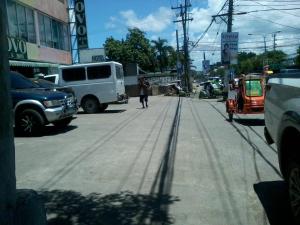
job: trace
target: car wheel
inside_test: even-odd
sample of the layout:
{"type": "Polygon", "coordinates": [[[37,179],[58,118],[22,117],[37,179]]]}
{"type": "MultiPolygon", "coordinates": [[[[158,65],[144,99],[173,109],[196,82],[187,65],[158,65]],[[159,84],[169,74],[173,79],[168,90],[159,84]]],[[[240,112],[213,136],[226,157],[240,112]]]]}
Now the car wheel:
{"type": "Polygon", "coordinates": [[[31,109],[26,109],[17,115],[16,122],[16,128],[18,132],[24,135],[29,135],[27,136],[35,135],[41,130],[45,122],[41,114],[35,110],[31,109]]]}
{"type": "Polygon", "coordinates": [[[72,119],[73,118],[67,118],[57,121],[53,122],[53,125],[59,128],[65,128],[71,123],[72,119]]]}
{"type": "Polygon", "coordinates": [[[98,108],[100,108],[100,112],[104,112],[108,107],[108,104],[104,103],[99,105],[101,106],[98,108]]]}
{"type": "Polygon", "coordinates": [[[270,145],[274,143],[273,139],[271,137],[269,132],[265,126],[264,129],[264,134],[267,144],[270,145]]]}
{"type": "Polygon", "coordinates": [[[97,99],[93,98],[86,98],[83,100],[82,107],[83,109],[85,113],[86,113],[90,114],[99,112],[99,103],[97,99]]]}
{"type": "Polygon", "coordinates": [[[289,198],[292,211],[294,218],[298,225],[299,223],[300,225],[300,166],[299,164],[292,161],[289,166],[288,177],[288,182],[289,198]]]}
{"type": "Polygon", "coordinates": [[[229,113],[228,114],[228,121],[231,122],[233,121],[233,113],[231,112],[229,113]]]}

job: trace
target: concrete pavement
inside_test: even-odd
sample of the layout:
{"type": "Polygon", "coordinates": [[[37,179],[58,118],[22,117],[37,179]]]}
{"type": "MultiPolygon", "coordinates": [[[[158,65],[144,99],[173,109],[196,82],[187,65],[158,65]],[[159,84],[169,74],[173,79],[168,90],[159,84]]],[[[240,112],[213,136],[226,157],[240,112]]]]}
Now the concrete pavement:
{"type": "Polygon", "coordinates": [[[128,105],[111,105],[106,113],[89,115],[80,113],[67,130],[61,131],[49,125],[43,136],[32,138],[15,138],[16,148],[17,182],[19,188],[31,188],[39,190],[47,205],[49,224],[78,224],[82,225],[119,224],[176,224],[180,225],[221,224],[269,224],[284,224],[291,224],[285,189],[279,171],[275,146],[267,146],[263,137],[263,115],[237,117],[232,124],[226,121],[225,104],[216,100],[203,100],[188,98],[166,97],[150,97],[150,107],[142,110],[137,98],[132,98],[128,105]]]}

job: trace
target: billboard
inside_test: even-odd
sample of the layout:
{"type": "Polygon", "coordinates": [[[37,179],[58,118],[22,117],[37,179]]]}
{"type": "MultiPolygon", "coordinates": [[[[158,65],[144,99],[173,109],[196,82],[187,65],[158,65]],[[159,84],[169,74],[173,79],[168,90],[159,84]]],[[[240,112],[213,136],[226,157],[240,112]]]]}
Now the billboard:
{"type": "Polygon", "coordinates": [[[104,62],[106,59],[105,52],[104,48],[96,48],[92,49],[84,49],[80,50],[80,63],[85,63],[100,62],[104,62]]]}
{"type": "Polygon", "coordinates": [[[75,0],[75,5],[74,9],[75,13],[76,31],[78,49],[84,49],[88,48],[87,28],[86,26],[85,7],[84,0],[75,0]]]}
{"type": "Polygon", "coordinates": [[[238,50],[238,41],[239,33],[237,32],[232,32],[228,33],[224,32],[221,36],[221,61],[223,65],[237,64],[238,50]]]}
{"type": "Polygon", "coordinates": [[[208,60],[203,60],[202,63],[203,73],[206,74],[209,72],[210,68],[210,61],[208,60]]]}

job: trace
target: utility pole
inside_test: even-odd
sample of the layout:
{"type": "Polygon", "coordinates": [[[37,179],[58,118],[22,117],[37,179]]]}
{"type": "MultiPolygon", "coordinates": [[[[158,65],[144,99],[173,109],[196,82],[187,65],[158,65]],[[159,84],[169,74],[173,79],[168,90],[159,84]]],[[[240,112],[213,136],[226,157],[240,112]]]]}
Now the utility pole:
{"type": "Polygon", "coordinates": [[[10,89],[9,84],[9,77],[8,70],[9,72],[8,57],[8,49],[7,28],[8,20],[7,22],[6,0],[0,2],[0,108],[1,106],[0,115],[0,163],[0,210],[0,225],[13,225],[13,213],[15,208],[16,200],[16,188],[15,165],[15,154],[13,134],[12,117],[12,106],[10,89]]]}
{"type": "Polygon", "coordinates": [[[187,86],[189,93],[191,90],[191,86],[190,82],[189,69],[190,65],[189,60],[190,62],[189,55],[188,47],[187,28],[187,23],[188,21],[192,21],[193,19],[188,17],[188,8],[192,6],[191,5],[188,1],[189,0],[185,0],[185,2],[184,7],[181,3],[179,7],[172,7],[173,11],[175,9],[180,9],[180,12],[181,20],[174,21],[175,23],[180,22],[182,22],[183,31],[184,39],[184,45],[183,43],[184,51],[184,69],[185,81],[185,85],[187,86]]]}
{"type": "Polygon", "coordinates": [[[181,63],[180,64],[180,59],[179,54],[180,56],[179,51],[179,43],[178,34],[178,30],[176,30],[176,47],[177,55],[176,53],[177,57],[177,64],[176,62],[177,70],[177,77],[179,80],[181,73],[179,66],[181,63]]]}
{"type": "Polygon", "coordinates": [[[232,32],[233,18],[233,0],[229,0],[228,13],[227,28],[227,32],[232,32]]]}

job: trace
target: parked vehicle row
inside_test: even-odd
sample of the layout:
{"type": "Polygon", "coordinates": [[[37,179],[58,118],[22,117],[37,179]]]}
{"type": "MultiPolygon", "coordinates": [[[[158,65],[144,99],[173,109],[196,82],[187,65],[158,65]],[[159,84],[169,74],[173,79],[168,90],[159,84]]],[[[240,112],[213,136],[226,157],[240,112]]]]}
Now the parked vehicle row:
{"type": "Polygon", "coordinates": [[[94,113],[105,110],[109,104],[126,99],[124,83],[123,69],[121,64],[114,62],[107,62],[103,63],[99,63],[81,64],[69,66],[63,66],[59,68],[59,74],[49,76],[54,79],[55,83],[40,78],[31,80],[18,73],[14,72],[9,73],[11,80],[11,90],[13,105],[14,122],[16,130],[24,135],[33,135],[39,133],[44,126],[51,123],[57,127],[64,128],[70,124],[80,105],[86,113],[94,113]]]}

